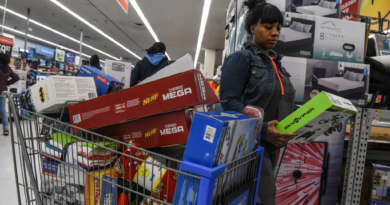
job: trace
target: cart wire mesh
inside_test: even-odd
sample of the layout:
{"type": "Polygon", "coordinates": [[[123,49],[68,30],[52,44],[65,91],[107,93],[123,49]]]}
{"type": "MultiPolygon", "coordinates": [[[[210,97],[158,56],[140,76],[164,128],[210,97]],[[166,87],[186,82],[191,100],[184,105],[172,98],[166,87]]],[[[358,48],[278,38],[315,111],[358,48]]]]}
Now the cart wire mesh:
{"type": "Polygon", "coordinates": [[[248,201],[251,205],[255,201],[259,174],[260,174],[259,165],[262,161],[262,155],[257,151],[248,154],[225,165],[221,165],[215,169],[222,169],[223,173],[210,179],[195,173],[197,169],[188,168],[188,164],[181,161],[186,145],[177,145],[147,150],[137,147],[131,143],[127,144],[71,125],[52,116],[48,117],[19,108],[19,98],[9,93],[2,93],[9,98],[10,118],[14,119],[14,123],[10,123],[11,141],[18,198],[18,204],[40,204],[93,205],[97,204],[106,205],[116,204],[120,205],[173,204],[227,204],[245,190],[249,190],[248,201]],[[204,187],[205,181],[214,186],[204,187]],[[208,196],[211,200],[204,202],[204,196],[208,196]],[[182,178],[184,182],[177,179],[182,178]],[[190,190],[188,186],[193,186],[190,190]],[[178,190],[178,186],[182,187],[178,190]]]}

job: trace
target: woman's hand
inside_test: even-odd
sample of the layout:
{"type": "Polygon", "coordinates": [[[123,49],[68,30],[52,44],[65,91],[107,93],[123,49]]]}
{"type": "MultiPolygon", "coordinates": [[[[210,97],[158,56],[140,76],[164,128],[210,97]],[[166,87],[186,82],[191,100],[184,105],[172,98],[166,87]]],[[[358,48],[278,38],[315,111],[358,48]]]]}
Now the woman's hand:
{"type": "Polygon", "coordinates": [[[268,127],[267,131],[266,140],[277,147],[281,147],[287,144],[290,139],[295,136],[298,136],[294,133],[291,133],[291,134],[279,132],[280,131],[276,130],[275,125],[279,123],[277,120],[273,120],[273,121],[268,122],[268,127]]]}

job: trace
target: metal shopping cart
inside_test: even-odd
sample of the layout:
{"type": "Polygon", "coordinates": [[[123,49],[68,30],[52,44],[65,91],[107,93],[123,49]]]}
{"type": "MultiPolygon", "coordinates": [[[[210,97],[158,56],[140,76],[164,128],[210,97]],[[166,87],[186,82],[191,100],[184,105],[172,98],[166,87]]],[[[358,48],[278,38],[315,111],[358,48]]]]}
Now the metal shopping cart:
{"type": "Polygon", "coordinates": [[[205,167],[181,160],[186,146],[178,145],[151,150],[140,149],[133,144],[128,144],[82,129],[52,118],[18,108],[20,102],[17,96],[10,93],[3,93],[9,100],[10,115],[15,120],[11,127],[12,156],[14,163],[16,185],[19,204],[30,204],[103,205],[114,205],[179,204],[191,205],[224,204],[256,204],[256,195],[258,188],[262,159],[264,149],[260,147],[254,151],[228,164],[212,168],[205,167]]]}

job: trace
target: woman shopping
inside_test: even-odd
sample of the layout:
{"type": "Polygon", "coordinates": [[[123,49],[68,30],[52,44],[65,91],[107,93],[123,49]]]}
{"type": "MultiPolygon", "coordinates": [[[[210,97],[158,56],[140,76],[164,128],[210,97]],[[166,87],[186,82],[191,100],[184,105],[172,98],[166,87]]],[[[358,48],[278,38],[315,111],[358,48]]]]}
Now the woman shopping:
{"type": "MultiPolygon", "coordinates": [[[[7,86],[15,83],[19,80],[19,76],[13,72],[13,71],[9,66],[10,60],[10,56],[6,55],[7,54],[0,53],[0,95],[3,91],[7,91],[7,86]]],[[[6,98],[1,95],[0,96],[0,110],[1,118],[3,126],[3,133],[5,136],[9,135],[8,118],[8,116],[6,110],[6,98]]]]}
{"type": "Polygon", "coordinates": [[[290,139],[297,134],[291,134],[281,133],[275,129],[275,125],[294,111],[294,105],[295,91],[290,79],[290,75],[281,65],[282,56],[277,55],[272,49],[278,40],[283,22],[283,17],[278,8],[261,0],[248,0],[243,3],[249,10],[246,17],[245,24],[245,28],[253,37],[253,41],[244,44],[244,49],[233,54],[228,57],[223,64],[220,88],[220,96],[223,109],[236,111],[241,113],[247,105],[251,105],[259,107],[264,110],[264,120],[261,132],[261,140],[260,145],[265,148],[258,195],[258,203],[262,204],[271,205],[275,204],[276,190],[274,175],[275,161],[277,150],[281,147],[287,144],[290,139]]]}

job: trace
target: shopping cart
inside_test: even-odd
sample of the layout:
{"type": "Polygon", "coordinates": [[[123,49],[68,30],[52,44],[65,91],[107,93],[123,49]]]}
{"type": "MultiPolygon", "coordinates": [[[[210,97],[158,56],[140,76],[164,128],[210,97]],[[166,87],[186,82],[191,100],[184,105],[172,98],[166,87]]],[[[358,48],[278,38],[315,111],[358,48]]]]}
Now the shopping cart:
{"type": "Polygon", "coordinates": [[[45,204],[93,205],[97,204],[106,205],[116,204],[120,205],[173,204],[199,205],[216,204],[256,204],[257,193],[263,153],[264,149],[260,147],[254,151],[228,164],[210,168],[205,167],[181,160],[186,146],[178,145],[150,150],[141,149],[132,144],[127,144],[71,125],[53,118],[23,110],[19,108],[19,101],[18,96],[3,92],[3,95],[9,98],[10,116],[16,120],[10,126],[16,185],[19,204],[45,204]]]}

